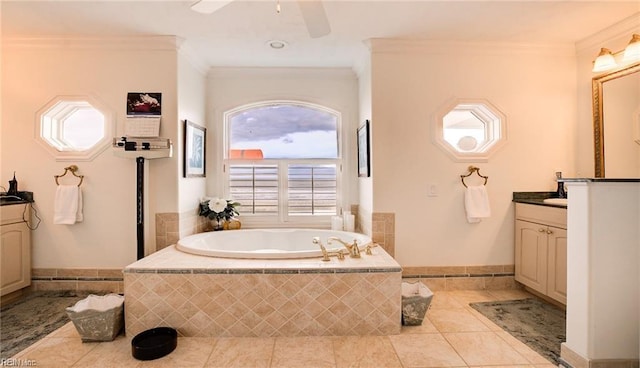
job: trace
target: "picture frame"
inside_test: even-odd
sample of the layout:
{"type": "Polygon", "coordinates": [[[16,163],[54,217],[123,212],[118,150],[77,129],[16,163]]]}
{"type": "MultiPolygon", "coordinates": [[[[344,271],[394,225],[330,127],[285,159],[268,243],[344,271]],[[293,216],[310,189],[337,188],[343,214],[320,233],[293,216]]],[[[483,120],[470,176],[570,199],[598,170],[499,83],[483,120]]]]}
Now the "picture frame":
{"type": "Polygon", "coordinates": [[[369,134],[370,124],[369,120],[365,120],[365,122],[357,131],[357,145],[358,167],[358,177],[370,177],[370,159],[369,138],[369,134]]]}
{"type": "Polygon", "coordinates": [[[183,158],[184,176],[185,178],[196,177],[206,177],[206,128],[188,120],[184,120],[184,153],[183,158]]]}

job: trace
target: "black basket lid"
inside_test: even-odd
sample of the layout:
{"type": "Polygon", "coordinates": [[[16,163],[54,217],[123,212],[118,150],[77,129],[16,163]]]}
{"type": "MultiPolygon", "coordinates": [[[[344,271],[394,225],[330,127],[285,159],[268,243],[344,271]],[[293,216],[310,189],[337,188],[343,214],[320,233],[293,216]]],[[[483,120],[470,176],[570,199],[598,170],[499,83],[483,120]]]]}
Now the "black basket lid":
{"type": "Polygon", "coordinates": [[[151,360],[160,358],[169,354],[177,347],[177,332],[175,329],[168,327],[157,327],[142,332],[135,336],[131,341],[133,357],[139,360],[151,360]]]}

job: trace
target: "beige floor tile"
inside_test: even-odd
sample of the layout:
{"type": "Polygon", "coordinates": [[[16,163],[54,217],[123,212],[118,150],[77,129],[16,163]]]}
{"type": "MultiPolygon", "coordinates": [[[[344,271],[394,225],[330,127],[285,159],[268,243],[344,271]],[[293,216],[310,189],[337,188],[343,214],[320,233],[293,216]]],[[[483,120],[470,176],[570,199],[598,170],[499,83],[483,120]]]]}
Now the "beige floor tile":
{"type": "Polygon", "coordinates": [[[124,368],[137,367],[140,362],[134,358],[131,353],[131,339],[130,339],[122,335],[117,337],[114,341],[97,343],[95,348],[81,358],[73,367],[83,368],[87,367],[96,368],[124,368]]]}
{"type": "Polygon", "coordinates": [[[54,368],[70,367],[97,346],[99,343],[82,343],[80,339],[76,338],[68,338],[53,337],[42,339],[39,343],[35,344],[31,347],[16,355],[16,359],[23,362],[27,360],[34,362],[35,366],[40,367],[56,367],[54,368]]]}
{"type": "Polygon", "coordinates": [[[393,345],[402,363],[403,367],[463,367],[467,365],[440,333],[433,334],[408,334],[388,336],[393,345]]]}
{"type": "Polygon", "coordinates": [[[470,306],[465,308],[470,313],[481,322],[487,326],[489,330],[496,332],[499,331],[504,331],[501,327],[497,325],[489,319],[471,307],[470,306]]]}
{"type": "Polygon", "coordinates": [[[471,312],[464,308],[460,308],[458,309],[435,309],[429,312],[428,318],[433,324],[439,332],[460,332],[483,331],[490,331],[489,327],[488,327],[477,318],[472,315],[471,312]]]}
{"type": "Polygon", "coordinates": [[[269,367],[272,357],[275,342],[275,338],[217,338],[213,350],[205,366],[209,368],[213,367],[228,368],[248,368],[269,367]]]}
{"type": "Polygon", "coordinates": [[[430,309],[455,308],[461,308],[465,306],[459,302],[456,298],[454,298],[453,292],[443,291],[434,292],[434,295],[430,305],[430,309]]]}
{"type": "Polygon", "coordinates": [[[530,363],[505,341],[493,332],[479,332],[475,333],[448,333],[442,334],[458,353],[459,353],[469,366],[476,365],[526,365],[530,363]]]}
{"type": "Polygon", "coordinates": [[[295,367],[306,368],[315,367],[319,368],[326,367],[336,367],[336,365],[331,337],[278,337],[276,339],[271,366],[274,368],[291,368],[295,367]]]}
{"type": "Polygon", "coordinates": [[[538,365],[553,364],[551,362],[541,355],[519,340],[505,331],[499,331],[495,333],[504,340],[519,353],[528,360],[532,364],[538,365]]]}
{"type": "Polygon", "coordinates": [[[192,337],[179,337],[176,349],[169,354],[159,359],[144,361],[140,361],[137,367],[144,368],[175,368],[182,367],[189,368],[204,367],[213,349],[214,342],[214,338],[192,337]]]}
{"type": "Polygon", "coordinates": [[[492,301],[494,300],[494,296],[488,291],[482,290],[459,290],[455,291],[450,291],[452,297],[465,306],[468,306],[469,303],[492,301]]]}
{"type": "Polygon", "coordinates": [[[402,367],[398,357],[388,337],[384,336],[347,336],[345,337],[338,337],[334,338],[333,343],[337,368],[345,367],[360,368],[372,367],[371,368],[398,368],[402,367]]]}
{"type": "MultiPolygon", "coordinates": [[[[494,365],[490,367],[493,368],[533,368],[536,366],[530,365],[494,365]]],[[[469,366],[469,368],[483,368],[483,366],[469,366]]]]}
{"type": "Polygon", "coordinates": [[[73,323],[74,322],[68,322],[68,323],[59,328],[48,335],[45,337],[59,337],[76,338],[80,339],[80,336],[75,327],[73,323]]]}
{"type": "Polygon", "coordinates": [[[402,326],[401,331],[402,334],[408,334],[431,333],[437,333],[438,331],[431,321],[429,319],[427,315],[422,322],[422,324],[418,326],[402,326]]]}

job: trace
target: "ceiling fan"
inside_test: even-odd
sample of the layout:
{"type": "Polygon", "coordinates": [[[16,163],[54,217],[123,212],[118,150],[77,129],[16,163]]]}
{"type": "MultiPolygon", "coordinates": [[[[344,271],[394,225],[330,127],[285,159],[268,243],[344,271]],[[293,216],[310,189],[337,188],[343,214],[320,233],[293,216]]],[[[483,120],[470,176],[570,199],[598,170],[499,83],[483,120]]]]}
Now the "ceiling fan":
{"type": "MultiPolygon", "coordinates": [[[[297,0],[297,2],[311,38],[318,38],[329,34],[331,30],[326,13],[321,0],[297,0]]],[[[206,14],[211,14],[235,0],[199,0],[191,6],[191,9],[198,12],[206,14]]],[[[277,11],[280,12],[280,5],[279,0],[277,0],[277,11]]]]}

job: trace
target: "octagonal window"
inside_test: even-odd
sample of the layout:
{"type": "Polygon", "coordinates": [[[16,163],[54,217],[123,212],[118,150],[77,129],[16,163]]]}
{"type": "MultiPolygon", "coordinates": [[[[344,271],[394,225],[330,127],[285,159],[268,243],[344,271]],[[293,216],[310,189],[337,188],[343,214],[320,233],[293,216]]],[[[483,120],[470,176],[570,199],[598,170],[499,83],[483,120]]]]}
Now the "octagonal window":
{"type": "Polygon", "coordinates": [[[103,107],[94,99],[86,96],[78,97],[56,97],[41,109],[38,114],[39,141],[59,160],[90,160],[109,146],[112,133],[112,124],[109,111],[103,107]]]}
{"type": "Polygon", "coordinates": [[[486,161],[491,153],[495,151],[506,139],[505,124],[505,117],[500,111],[485,100],[464,100],[456,99],[439,110],[434,121],[434,139],[437,144],[456,161],[486,161]]]}

